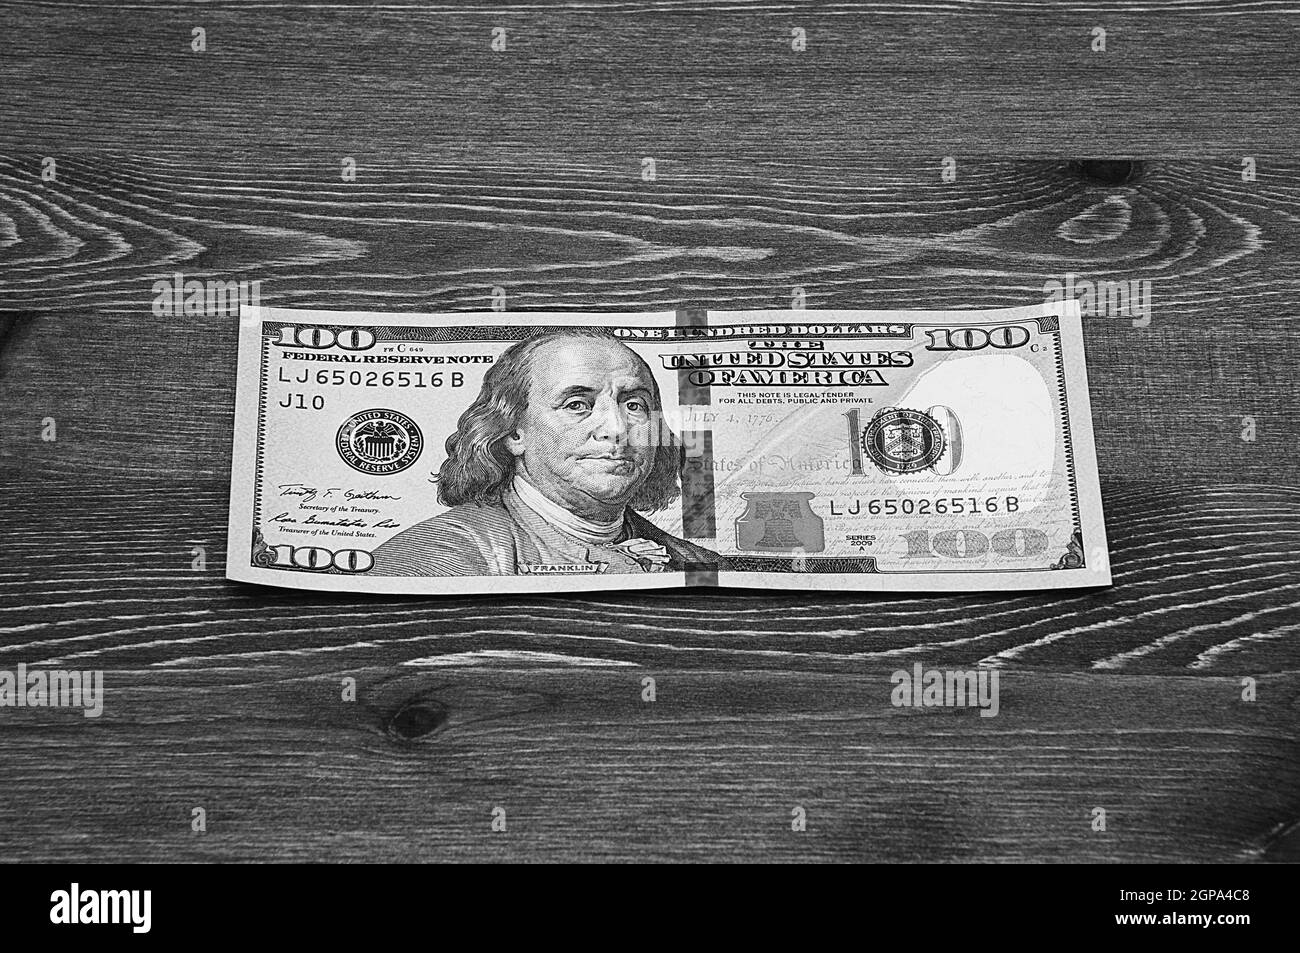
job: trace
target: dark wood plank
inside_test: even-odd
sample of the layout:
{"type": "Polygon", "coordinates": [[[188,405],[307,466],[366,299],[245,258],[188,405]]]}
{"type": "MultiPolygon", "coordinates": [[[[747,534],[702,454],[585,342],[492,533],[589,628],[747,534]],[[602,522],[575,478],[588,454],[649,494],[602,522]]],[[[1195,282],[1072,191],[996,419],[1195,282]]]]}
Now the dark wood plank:
{"type": "Polygon", "coordinates": [[[716,5],[687,0],[574,7],[560,3],[403,5],[385,9],[361,3],[298,8],[283,3],[5,3],[6,57],[0,63],[0,142],[61,152],[110,148],[200,154],[280,148],[380,157],[400,151],[475,156],[491,146],[533,155],[688,156],[894,155],[903,150],[938,157],[965,151],[1017,155],[1241,156],[1292,151],[1299,113],[1292,4],[1288,0],[1128,3],[919,2],[716,5]],[[191,52],[191,29],[207,30],[207,53],[191,52]],[[492,28],[507,29],[507,51],[491,52],[492,28]],[[1107,29],[1106,53],[1092,51],[1093,28],[1107,29]],[[791,29],[807,30],[807,51],[793,51],[791,29]]]}
{"type": "Polygon", "coordinates": [[[8,857],[60,860],[626,860],[1011,861],[1072,859],[1096,862],[1296,860],[1285,836],[1300,810],[1300,758],[1293,726],[1300,684],[1293,675],[1264,678],[1256,702],[1242,702],[1237,679],[1004,673],[999,715],[983,719],[970,709],[893,708],[887,670],[864,674],[737,673],[646,668],[543,670],[347,670],[314,678],[272,675],[251,664],[226,673],[108,672],[104,715],[92,720],[70,710],[10,710],[0,722],[0,849],[8,857]],[[358,701],[341,701],[344,675],[358,678],[358,701]],[[656,677],[656,702],[642,702],[641,677],[656,677]],[[190,830],[192,808],[206,809],[207,833],[190,830]],[[790,830],[795,805],[807,812],[807,831],[790,830]],[[506,809],[506,832],[491,831],[492,810],[506,809]],[[1106,832],[1091,829],[1096,807],[1106,810],[1106,832]]]}

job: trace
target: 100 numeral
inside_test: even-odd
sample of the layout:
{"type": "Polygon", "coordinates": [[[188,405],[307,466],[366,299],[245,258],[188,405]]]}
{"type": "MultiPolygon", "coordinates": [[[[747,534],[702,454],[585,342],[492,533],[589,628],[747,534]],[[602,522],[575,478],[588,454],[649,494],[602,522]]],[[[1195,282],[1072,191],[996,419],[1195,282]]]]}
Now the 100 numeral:
{"type": "Polygon", "coordinates": [[[374,566],[373,556],[368,552],[356,549],[346,549],[335,552],[323,547],[297,547],[287,544],[281,544],[268,547],[274,558],[272,565],[279,567],[299,569],[318,572],[333,569],[348,573],[358,573],[367,571],[374,566]]]}
{"type": "Polygon", "coordinates": [[[1047,549],[1049,542],[1047,535],[1037,528],[1013,528],[1001,530],[990,537],[977,530],[970,529],[948,530],[931,535],[928,530],[920,530],[900,535],[908,544],[908,551],[903,558],[929,558],[935,555],[959,559],[983,557],[991,548],[999,555],[1011,558],[1024,558],[1038,555],[1047,549]]]}

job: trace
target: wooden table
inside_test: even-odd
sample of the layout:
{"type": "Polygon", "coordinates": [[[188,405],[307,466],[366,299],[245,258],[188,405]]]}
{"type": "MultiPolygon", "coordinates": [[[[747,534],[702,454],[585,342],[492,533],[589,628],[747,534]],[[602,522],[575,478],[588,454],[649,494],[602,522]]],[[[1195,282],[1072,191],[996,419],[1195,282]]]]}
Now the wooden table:
{"type": "Polygon", "coordinates": [[[1,3],[0,52],[0,664],[104,670],[103,717],[56,709],[0,708],[0,856],[33,860],[586,860],[1267,861],[1299,858],[1300,392],[1300,160],[1294,11],[1284,2],[1042,3],[707,4],[669,0],[576,9],[548,3],[371,8],[365,5],[1,3]],[[800,287],[810,308],[989,307],[1036,302],[1051,279],[1151,280],[1150,324],[1111,313],[1084,319],[1114,587],[1096,592],[878,598],[727,590],[630,596],[394,599],[309,594],[232,584],[223,575],[237,321],[225,315],[154,316],[153,282],[174,274],[259,282],[263,304],[408,311],[487,310],[498,286],[512,310],[787,307],[800,287]],[[1001,713],[891,707],[889,673],[919,661],[929,667],[1000,666],[1001,713]]]}

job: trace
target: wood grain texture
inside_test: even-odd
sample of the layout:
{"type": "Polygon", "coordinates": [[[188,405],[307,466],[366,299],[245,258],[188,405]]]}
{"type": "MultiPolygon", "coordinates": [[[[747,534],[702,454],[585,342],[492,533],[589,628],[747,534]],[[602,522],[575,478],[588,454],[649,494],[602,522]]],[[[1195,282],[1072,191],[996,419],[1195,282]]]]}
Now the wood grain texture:
{"type": "Polygon", "coordinates": [[[1008,155],[1239,156],[1292,151],[1300,106],[1294,45],[1295,0],[1149,3],[1008,2],[756,4],[665,1],[580,6],[562,3],[333,4],[235,3],[4,3],[8,54],[0,65],[0,142],[60,151],[147,146],[201,154],[268,147],[391,156],[395,151],[473,156],[494,148],[520,153],[683,157],[742,154],[880,156],[904,150],[940,157],[960,150],[1008,155]],[[207,53],[191,52],[191,29],[207,30],[207,53]],[[493,27],[507,30],[507,50],[491,51],[493,27]],[[1107,30],[1106,53],[1091,50],[1095,26],[1107,30]],[[792,28],[807,31],[807,50],[792,50],[792,28]]]}
{"type": "Polygon", "coordinates": [[[1167,2],[723,3],[317,4],[0,2],[0,666],[103,669],[106,712],[0,709],[0,857],[31,860],[490,860],[1291,861],[1300,860],[1300,569],[1299,403],[1300,177],[1294,1],[1178,0],[1167,2]],[[263,304],[403,311],[483,311],[499,285],[515,310],[786,307],[798,286],[812,308],[991,307],[1040,301],[1047,280],[1151,280],[1151,323],[1098,314],[1084,323],[1115,586],[1092,592],[910,597],[730,590],[497,599],[333,596],[239,585],[222,578],[236,327],[232,315],[154,316],[153,282],[179,271],[187,277],[260,281],[263,304]],[[1001,712],[892,707],[889,674],[913,665],[995,668],[1001,679],[1001,712]],[[194,806],[208,810],[208,834],[189,830],[194,806]],[[789,830],[794,805],[808,810],[807,833],[789,830]],[[207,30],[208,52],[190,52],[192,27],[207,30]],[[490,51],[492,27],[507,28],[508,50],[490,51]],[[508,810],[508,832],[490,830],[494,806],[508,810]],[[1090,50],[1093,26],[1107,29],[1107,52],[1090,50]],[[341,180],[341,157],[357,159],[357,181],[341,180]],[[942,157],[957,159],[957,181],[941,181],[942,157]],[[1242,181],[1242,156],[1257,158],[1258,179],[1242,181]],[[357,678],[357,701],[341,701],[342,678],[357,678]],[[1108,810],[1107,832],[1092,831],[1092,808],[1108,810]],[[790,49],[794,26],[807,30],[807,51],[790,49]],[[642,701],[642,678],[656,679],[657,701],[642,701]],[[641,158],[656,159],[656,180],[641,180],[641,158]]]}
{"type": "Polygon", "coordinates": [[[6,856],[99,861],[289,860],[334,861],[537,860],[920,861],[1272,861],[1297,859],[1286,838],[1300,805],[1294,719],[1299,685],[1294,676],[1261,678],[1257,702],[1242,703],[1236,679],[1007,673],[1001,681],[1002,711],[990,719],[969,710],[892,708],[888,672],[821,674],[657,669],[384,669],[306,678],[246,670],[236,673],[109,672],[104,716],[90,721],[76,712],[24,709],[0,720],[6,770],[0,782],[0,846],[6,856]],[[340,701],[344,675],[358,678],[358,701],[340,701]],[[644,674],[657,678],[657,701],[641,701],[644,674]],[[207,833],[190,830],[192,808],[207,812],[207,833]],[[807,831],[790,830],[795,805],[807,812],[807,831]],[[1107,831],[1091,830],[1096,806],[1107,810],[1107,831]],[[506,811],[507,830],[493,833],[491,811],[506,811]],[[408,738],[415,724],[432,729],[408,738]]]}
{"type": "Polygon", "coordinates": [[[1257,182],[1242,183],[1239,167],[1220,163],[1144,163],[1125,182],[1110,182],[1080,162],[962,161],[956,183],[942,183],[937,164],[918,157],[855,167],[832,163],[706,161],[660,166],[656,182],[641,182],[638,165],[565,167],[416,160],[361,167],[358,183],[339,182],[337,165],[302,162],[253,168],[245,161],[186,162],[126,155],[62,162],[57,183],[41,183],[39,157],[0,157],[0,204],[16,242],[0,283],[0,324],[9,330],[0,365],[5,384],[0,462],[29,472],[224,476],[228,467],[236,321],[226,314],[153,317],[154,282],[172,276],[259,281],[262,303],[343,309],[487,311],[493,287],[503,287],[510,309],[624,310],[692,306],[732,309],[788,306],[795,287],[804,289],[809,307],[994,307],[1041,300],[1048,281],[1150,281],[1149,325],[1130,313],[1093,315],[1084,322],[1102,473],[1119,480],[1141,473],[1212,482],[1232,478],[1300,485],[1298,383],[1300,273],[1292,266],[1300,229],[1300,163],[1265,166],[1257,182]],[[60,421],[61,440],[41,442],[41,420],[60,421]],[[1241,441],[1244,417],[1256,420],[1256,441],[1241,441]]]}
{"type": "Polygon", "coordinates": [[[1300,543],[1300,490],[1247,485],[1108,485],[1103,488],[1115,586],[1087,591],[910,597],[730,590],[482,598],[349,596],[251,586],[223,579],[227,490],[220,485],[118,483],[94,488],[46,480],[37,488],[10,491],[0,522],[8,544],[0,554],[0,666],[35,665],[115,669],[227,668],[252,672],[316,672],[388,662],[401,665],[584,664],[834,673],[913,663],[966,668],[977,664],[1119,674],[1250,675],[1296,672],[1300,585],[1294,554],[1300,543]],[[206,568],[192,569],[194,545],[206,549],[206,568]]]}
{"type": "Polygon", "coordinates": [[[26,665],[105,672],[104,716],[91,721],[74,710],[6,709],[0,732],[8,769],[0,780],[0,851],[52,860],[359,860],[1170,861],[1296,862],[1300,783],[1296,639],[1300,583],[1293,556],[1300,530],[1300,490],[1243,485],[1105,487],[1116,586],[1092,592],[909,597],[722,591],[564,597],[395,599],[267,590],[221,579],[225,487],[121,482],[94,488],[51,481],[9,497],[0,570],[0,670],[26,665]],[[985,719],[970,709],[897,709],[889,701],[894,669],[997,667],[1000,712],[985,719]],[[213,546],[205,568],[192,569],[193,545],[213,546]],[[193,807],[207,811],[207,833],[189,829],[193,807]],[[807,832],[789,830],[794,807],[807,812],[807,832]],[[507,831],[492,832],[492,809],[506,809],[507,831]],[[342,700],[344,678],[357,679],[357,701],[342,700]],[[1094,808],[1107,811],[1107,831],[1092,830],[1094,808]],[[79,518],[50,521],[51,501],[79,518]],[[644,677],[655,679],[656,700],[643,701],[644,677]],[[1244,676],[1254,680],[1256,700],[1242,700],[1244,676]]]}

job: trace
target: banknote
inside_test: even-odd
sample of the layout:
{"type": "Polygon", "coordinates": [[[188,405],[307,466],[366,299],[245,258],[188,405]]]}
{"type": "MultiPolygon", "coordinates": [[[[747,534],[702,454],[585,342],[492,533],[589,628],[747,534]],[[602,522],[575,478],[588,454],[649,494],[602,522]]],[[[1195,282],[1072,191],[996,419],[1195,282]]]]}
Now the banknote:
{"type": "Polygon", "coordinates": [[[950,591],[1067,588],[1111,583],[1078,305],[1072,301],[1001,310],[904,311],[798,310],[583,313],[392,314],[250,307],[241,312],[227,568],[231,579],[279,586],[374,593],[487,593],[707,586],[884,591],[950,591]]]}

